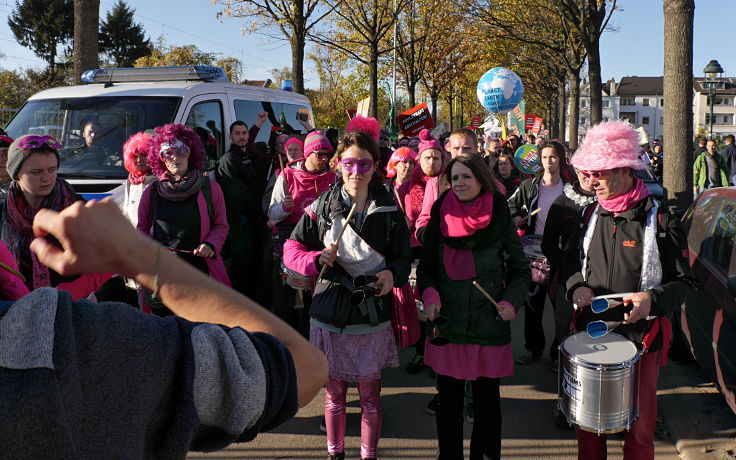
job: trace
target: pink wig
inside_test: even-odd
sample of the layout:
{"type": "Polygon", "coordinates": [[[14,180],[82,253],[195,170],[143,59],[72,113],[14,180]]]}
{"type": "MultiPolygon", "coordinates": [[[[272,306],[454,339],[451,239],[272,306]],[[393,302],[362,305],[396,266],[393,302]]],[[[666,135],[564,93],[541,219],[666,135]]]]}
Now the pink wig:
{"type": "Polygon", "coordinates": [[[143,132],[138,132],[130,137],[123,146],[123,152],[124,166],[128,172],[137,177],[146,175],[148,171],[142,171],[137,169],[135,162],[135,155],[144,155],[148,156],[148,151],[149,141],[154,137],[150,134],[143,132]]]}
{"type": "Polygon", "coordinates": [[[399,162],[403,162],[409,160],[416,162],[416,153],[411,149],[407,147],[402,147],[394,151],[389,160],[386,169],[387,173],[386,176],[390,178],[396,176],[396,164],[399,162]]]}
{"type": "Polygon", "coordinates": [[[377,143],[380,137],[380,125],[376,119],[371,117],[363,117],[362,115],[358,114],[350,120],[346,128],[346,133],[356,130],[369,134],[377,143]]]}
{"type": "Polygon", "coordinates": [[[632,125],[627,122],[619,120],[599,123],[589,129],[581,145],[570,163],[579,170],[592,171],[608,170],[623,167],[638,170],[646,169],[645,165],[640,159],[640,139],[639,135],[632,125]]]}
{"type": "Polygon", "coordinates": [[[174,143],[178,140],[190,148],[190,154],[188,160],[188,165],[189,169],[203,169],[205,156],[203,145],[201,139],[197,133],[192,129],[180,124],[168,124],[166,125],[154,128],[156,135],[151,138],[149,142],[148,163],[152,171],[156,176],[161,177],[166,175],[167,169],[160,153],[161,145],[165,143],[174,143]]]}

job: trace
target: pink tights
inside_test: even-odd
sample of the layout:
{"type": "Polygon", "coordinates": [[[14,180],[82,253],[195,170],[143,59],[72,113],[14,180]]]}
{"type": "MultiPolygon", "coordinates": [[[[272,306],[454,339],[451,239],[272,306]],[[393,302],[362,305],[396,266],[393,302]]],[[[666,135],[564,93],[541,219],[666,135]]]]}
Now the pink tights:
{"type": "MultiPolygon", "coordinates": [[[[361,458],[376,458],[377,446],[380,435],[382,416],[380,393],[380,379],[367,382],[356,382],[360,398],[361,412],[361,458]]],[[[346,397],[348,382],[329,377],[326,386],[325,409],[325,420],[327,432],[327,443],[328,453],[332,454],[344,452],[344,446],[346,419],[346,397]]]]}

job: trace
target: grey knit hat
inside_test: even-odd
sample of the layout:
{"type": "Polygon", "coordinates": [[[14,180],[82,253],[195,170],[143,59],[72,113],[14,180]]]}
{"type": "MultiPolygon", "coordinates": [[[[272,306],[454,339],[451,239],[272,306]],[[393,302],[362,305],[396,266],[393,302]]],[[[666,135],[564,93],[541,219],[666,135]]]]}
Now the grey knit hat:
{"type": "Polygon", "coordinates": [[[13,180],[19,180],[17,175],[24,161],[33,153],[37,151],[43,151],[55,154],[57,159],[57,164],[60,160],[58,150],[45,143],[36,148],[23,148],[19,145],[25,138],[35,135],[27,134],[14,140],[10,146],[8,152],[8,156],[6,168],[9,175],[13,180]]]}

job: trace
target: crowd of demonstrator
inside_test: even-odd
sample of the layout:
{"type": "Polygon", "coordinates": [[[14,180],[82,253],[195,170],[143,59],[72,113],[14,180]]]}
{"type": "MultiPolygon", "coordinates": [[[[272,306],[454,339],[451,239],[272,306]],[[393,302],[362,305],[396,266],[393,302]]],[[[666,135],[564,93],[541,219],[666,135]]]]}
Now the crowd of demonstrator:
{"type": "MultiPolygon", "coordinates": [[[[189,449],[211,450],[248,439],[287,420],[323,386],[328,458],[345,459],[346,391],[350,382],[356,382],[362,408],[360,458],[376,459],[383,414],[380,397],[382,368],[399,366],[398,348],[414,346],[417,352],[405,370],[414,374],[428,365],[436,375],[437,396],[426,407],[436,417],[439,459],[463,459],[463,419],[472,419],[470,459],[501,458],[500,378],[514,374],[514,365],[529,365],[541,359],[547,345],[556,370],[559,344],[574,330],[585,330],[592,296],[623,292],[626,308],[610,309],[603,319],[624,321],[615,331],[645,348],[640,374],[639,418],[625,435],[625,459],[653,459],[657,373],[666,356],[668,325],[666,318],[692,286],[684,233],[634,172],[651,167],[651,155],[643,154],[637,132],[625,122],[605,122],[591,128],[573,156],[562,142],[528,136],[525,142],[537,144],[540,173],[532,177],[517,170],[513,156],[522,140],[479,139],[473,131],[462,128],[436,139],[426,130],[393,146],[375,119],[356,116],[338,141],[337,130],[273,137],[271,148],[253,148],[257,128],[238,120],[230,128],[231,147],[212,171],[205,171],[205,150],[198,133],[182,125],[167,125],[131,137],[122,148],[129,177],[122,191],[121,214],[110,201],[85,203],[58,174],[60,144],[51,136],[0,137],[0,159],[7,156],[2,218],[0,332],[0,393],[8,405],[0,414],[0,428],[11,456],[105,457],[123,452],[134,457],[183,457],[189,449]],[[510,323],[523,306],[525,355],[512,356],[510,323]],[[555,309],[555,337],[545,339],[541,316],[548,300],[555,309]]],[[[579,459],[606,458],[605,436],[577,429],[579,459]]],[[[711,160],[705,157],[706,185],[714,178],[711,160]]]]}

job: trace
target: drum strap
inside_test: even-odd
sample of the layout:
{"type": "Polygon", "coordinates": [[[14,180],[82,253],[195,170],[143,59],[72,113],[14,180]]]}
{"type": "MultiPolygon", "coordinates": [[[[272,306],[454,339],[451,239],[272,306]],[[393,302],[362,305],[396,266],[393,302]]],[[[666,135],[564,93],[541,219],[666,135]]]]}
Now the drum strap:
{"type": "Polygon", "coordinates": [[[672,325],[668,318],[664,317],[658,317],[650,321],[650,326],[648,331],[643,340],[643,345],[645,350],[649,350],[655,339],[660,331],[662,332],[662,349],[660,366],[666,365],[669,345],[672,332],[672,325]]]}

